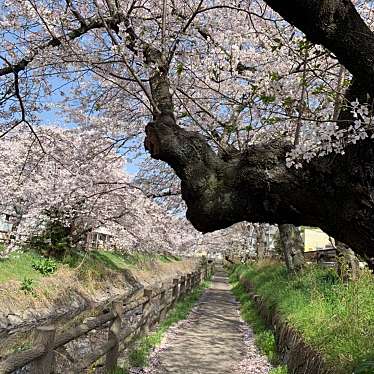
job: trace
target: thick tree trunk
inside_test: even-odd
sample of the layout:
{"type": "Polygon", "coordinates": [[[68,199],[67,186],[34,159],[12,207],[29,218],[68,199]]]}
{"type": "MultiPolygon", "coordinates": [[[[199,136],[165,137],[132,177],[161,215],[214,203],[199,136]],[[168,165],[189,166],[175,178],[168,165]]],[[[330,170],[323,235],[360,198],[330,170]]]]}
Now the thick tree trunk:
{"type": "Polygon", "coordinates": [[[361,141],[359,146],[355,145],[347,146],[345,155],[331,155],[314,160],[300,169],[287,168],[285,160],[290,145],[275,142],[271,144],[251,146],[247,152],[236,156],[229,160],[224,160],[214,153],[201,135],[179,128],[172,120],[172,116],[159,116],[155,121],[147,126],[147,146],[153,157],[167,162],[175,171],[182,181],[182,196],[188,206],[187,217],[198,230],[205,232],[221,229],[244,220],[251,222],[265,222],[273,224],[291,223],[298,226],[303,225],[319,227],[331,236],[347,244],[361,254],[373,255],[374,241],[374,148],[371,140],[361,141]]]}
{"type": "Polygon", "coordinates": [[[352,249],[351,250],[348,246],[341,242],[337,241],[335,245],[337,252],[337,256],[338,272],[341,277],[346,281],[350,279],[355,281],[359,275],[359,261],[356,256],[352,249]]]}
{"type": "Polygon", "coordinates": [[[280,238],[283,249],[284,256],[287,268],[290,273],[299,272],[304,266],[304,244],[299,230],[294,225],[288,224],[282,224],[278,226],[279,230],[280,238]]]}
{"type": "MultiPolygon", "coordinates": [[[[181,180],[182,196],[188,206],[187,217],[198,231],[207,232],[224,228],[241,221],[314,226],[319,227],[331,236],[347,244],[358,253],[371,258],[374,253],[374,147],[371,138],[346,147],[344,155],[331,154],[305,163],[302,169],[288,168],[286,164],[286,156],[293,146],[282,141],[252,145],[244,152],[234,152],[223,156],[213,151],[202,135],[182,129],[176,122],[167,74],[168,67],[157,50],[147,50],[146,59],[159,67],[150,79],[152,96],[155,103],[154,121],[147,125],[145,145],[153,158],[165,161],[172,167],[181,180]]],[[[299,27],[313,41],[323,44],[331,50],[354,76],[356,80],[345,98],[366,97],[365,92],[374,92],[374,35],[361,19],[349,0],[292,0],[279,1],[267,0],[284,18],[299,27]]],[[[342,111],[340,119],[351,120],[350,111],[342,111]]]]}
{"type": "Polygon", "coordinates": [[[257,260],[261,260],[264,259],[266,252],[266,238],[265,229],[263,225],[258,225],[255,227],[256,237],[256,256],[257,260]]]}

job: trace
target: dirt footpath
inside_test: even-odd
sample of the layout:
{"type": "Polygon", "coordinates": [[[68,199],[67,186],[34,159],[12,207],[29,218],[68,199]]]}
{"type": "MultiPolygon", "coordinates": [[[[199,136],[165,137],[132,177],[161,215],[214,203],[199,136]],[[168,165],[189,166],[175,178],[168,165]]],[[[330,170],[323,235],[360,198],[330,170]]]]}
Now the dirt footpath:
{"type": "Polygon", "coordinates": [[[232,295],[226,274],[222,271],[218,271],[214,277],[211,286],[204,293],[188,319],[169,331],[164,342],[151,358],[152,366],[145,372],[156,374],[164,374],[168,373],[179,374],[198,374],[267,373],[270,367],[265,358],[259,354],[254,345],[252,333],[240,319],[238,311],[239,306],[232,295]]]}

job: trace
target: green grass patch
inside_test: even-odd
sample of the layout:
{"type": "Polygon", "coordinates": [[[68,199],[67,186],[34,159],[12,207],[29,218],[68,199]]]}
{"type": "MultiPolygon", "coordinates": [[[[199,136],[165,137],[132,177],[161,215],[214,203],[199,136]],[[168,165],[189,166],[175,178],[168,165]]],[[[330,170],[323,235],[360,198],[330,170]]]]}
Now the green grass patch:
{"type": "Polygon", "coordinates": [[[282,366],[278,366],[274,368],[269,371],[269,374],[288,374],[288,371],[287,366],[283,365],[282,366]]]}
{"type": "Polygon", "coordinates": [[[168,313],[164,321],[160,323],[155,331],[149,335],[142,337],[134,344],[134,348],[129,352],[128,359],[128,366],[124,368],[119,368],[114,372],[120,374],[120,373],[127,374],[130,367],[145,367],[148,365],[148,361],[151,351],[160,344],[166,332],[171,326],[179,321],[187,318],[192,308],[200,297],[206,287],[207,287],[209,282],[205,282],[193,291],[193,292],[186,296],[176,303],[175,307],[168,313]]]}
{"type": "Polygon", "coordinates": [[[243,286],[239,283],[238,278],[239,272],[235,272],[230,275],[230,282],[233,286],[232,290],[237,300],[239,300],[241,305],[240,311],[242,319],[251,326],[255,335],[255,344],[260,349],[261,353],[267,356],[272,365],[277,366],[270,372],[273,374],[287,374],[287,369],[284,365],[280,366],[280,361],[277,355],[275,339],[273,332],[269,329],[267,327],[262,319],[257,312],[243,286]]]}
{"type": "MultiPolygon", "coordinates": [[[[296,275],[289,275],[285,267],[279,264],[255,264],[251,265],[239,265],[232,274],[232,279],[238,280],[239,276],[249,278],[254,285],[257,293],[265,298],[269,307],[277,309],[285,319],[299,331],[310,345],[322,353],[328,365],[333,369],[336,374],[350,374],[356,368],[364,363],[374,361],[374,279],[369,272],[363,272],[360,278],[354,282],[344,283],[339,277],[334,270],[313,266],[296,275]]],[[[371,369],[374,373],[373,365],[371,369]]]]}
{"type": "Polygon", "coordinates": [[[5,247],[4,243],[0,243],[0,254],[5,251],[6,247],[5,247]]]}
{"type": "Polygon", "coordinates": [[[61,258],[56,259],[48,258],[43,256],[35,250],[26,250],[13,252],[8,258],[0,259],[0,284],[11,280],[22,281],[26,279],[38,280],[42,277],[53,273],[59,269],[62,265],[66,265],[72,268],[79,268],[79,275],[84,279],[88,274],[98,279],[102,278],[108,274],[108,270],[120,272],[126,269],[137,268],[144,268],[148,264],[153,261],[167,262],[178,261],[177,257],[163,255],[144,253],[140,252],[136,253],[129,253],[102,251],[92,251],[88,252],[78,251],[70,251],[61,258]]]}
{"type": "Polygon", "coordinates": [[[87,266],[92,267],[104,265],[105,267],[115,271],[120,271],[126,269],[143,267],[148,263],[154,261],[167,262],[178,261],[177,257],[142,252],[127,253],[118,251],[97,251],[83,252],[75,251],[65,256],[62,262],[69,264],[69,266],[74,267],[78,266],[83,260],[87,266]]]}
{"type": "Polygon", "coordinates": [[[25,278],[35,280],[41,279],[42,275],[38,270],[34,269],[32,265],[36,261],[40,261],[43,257],[34,252],[29,251],[23,252],[20,251],[12,253],[9,257],[4,259],[0,259],[0,284],[12,280],[14,280],[22,282],[25,278]]]}

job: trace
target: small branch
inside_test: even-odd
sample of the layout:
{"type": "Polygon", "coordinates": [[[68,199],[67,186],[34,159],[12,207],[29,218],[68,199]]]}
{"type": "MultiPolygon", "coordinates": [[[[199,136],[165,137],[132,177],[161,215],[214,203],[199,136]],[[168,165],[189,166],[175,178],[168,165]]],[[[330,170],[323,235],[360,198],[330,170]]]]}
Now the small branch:
{"type": "MultiPolygon", "coordinates": [[[[123,62],[142,90],[150,102],[154,110],[157,114],[161,114],[161,112],[157,105],[153,99],[152,96],[144,85],[143,83],[136,73],[127,61],[126,57],[121,53],[123,62]]],[[[109,28],[107,23],[100,10],[100,8],[97,2],[97,0],[94,0],[94,2],[97,7],[99,16],[102,21],[104,26],[108,33],[111,39],[113,44],[120,48],[120,44],[117,40],[112,31],[111,28],[109,28]]]]}
{"type": "Polygon", "coordinates": [[[296,123],[296,127],[294,143],[295,146],[299,144],[300,138],[300,133],[302,125],[302,120],[301,120],[304,108],[304,99],[306,91],[306,70],[308,53],[308,49],[306,46],[305,50],[305,54],[303,64],[302,84],[302,88],[301,95],[298,107],[298,118],[296,123]]]}

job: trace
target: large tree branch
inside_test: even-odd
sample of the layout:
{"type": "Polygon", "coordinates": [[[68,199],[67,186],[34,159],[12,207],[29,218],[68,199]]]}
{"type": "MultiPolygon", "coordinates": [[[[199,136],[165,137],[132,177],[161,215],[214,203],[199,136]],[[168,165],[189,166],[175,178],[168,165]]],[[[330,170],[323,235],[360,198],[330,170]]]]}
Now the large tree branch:
{"type": "MultiPolygon", "coordinates": [[[[153,157],[167,162],[181,179],[182,196],[188,206],[187,217],[198,230],[206,232],[224,228],[234,223],[242,221],[319,226],[330,235],[350,245],[359,253],[369,255],[373,253],[374,241],[374,148],[371,140],[361,141],[359,145],[347,145],[345,155],[331,154],[312,161],[300,170],[286,167],[286,156],[293,146],[282,141],[250,146],[246,151],[224,159],[212,149],[200,134],[187,131],[177,125],[173,111],[173,105],[166,72],[160,53],[154,51],[146,57],[158,67],[150,79],[152,94],[162,114],[154,115],[154,121],[147,125],[145,145],[153,157]]],[[[323,1],[296,1],[297,12],[293,10],[295,1],[274,2],[290,20],[306,25],[303,31],[316,42],[322,42],[334,52],[354,75],[355,82],[345,96],[349,102],[354,96],[362,97],[374,84],[374,71],[367,80],[351,61],[352,56],[361,57],[360,63],[368,62],[369,53],[358,56],[357,46],[349,43],[356,43],[357,35],[346,36],[347,24],[353,34],[356,22],[358,30],[369,34],[368,39],[373,40],[372,35],[349,1],[331,1],[336,6],[340,4],[341,8],[335,8],[323,1]],[[342,49],[342,37],[352,49],[348,52],[342,49]],[[312,19],[298,15],[301,10],[312,19]],[[291,9],[283,8],[285,2],[291,9]],[[317,31],[313,29],[316,22],[317,31]]],[[[352,120],[348,109],[340,114],[348,121],[352,120]]],[[[367,75],[374,66],[366,66],[367,75]]],[[[374,44],[369,51],[374,51],[374,44]]]]}

